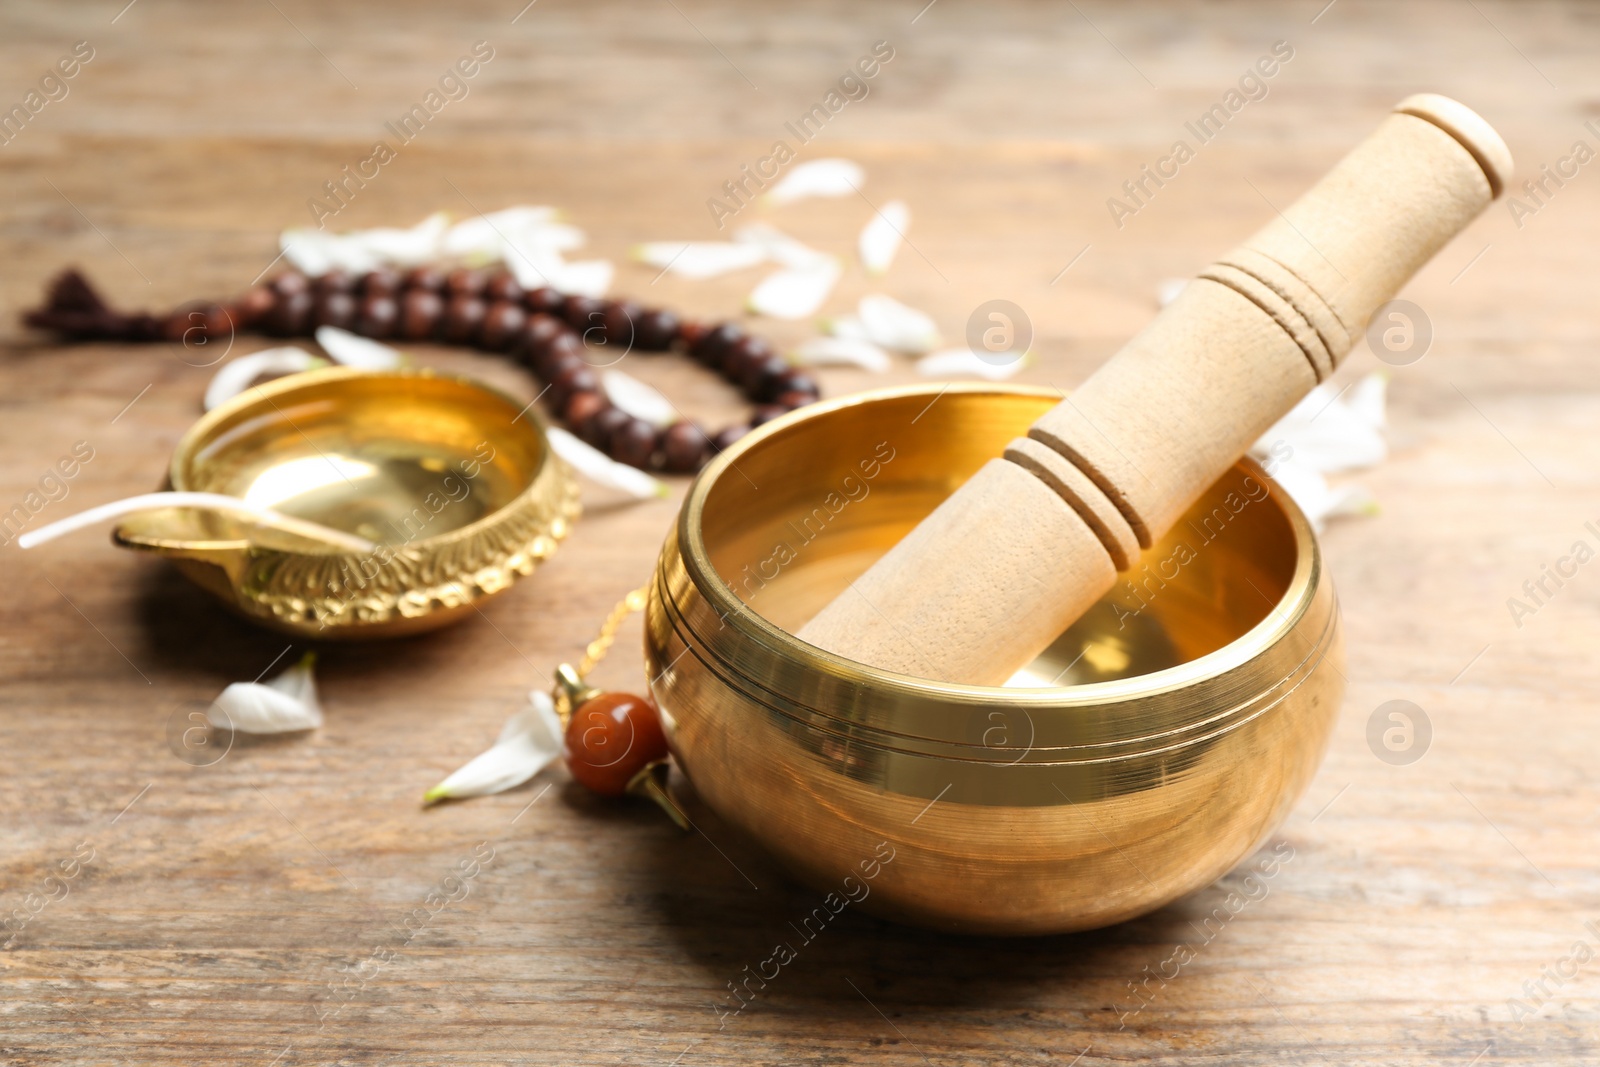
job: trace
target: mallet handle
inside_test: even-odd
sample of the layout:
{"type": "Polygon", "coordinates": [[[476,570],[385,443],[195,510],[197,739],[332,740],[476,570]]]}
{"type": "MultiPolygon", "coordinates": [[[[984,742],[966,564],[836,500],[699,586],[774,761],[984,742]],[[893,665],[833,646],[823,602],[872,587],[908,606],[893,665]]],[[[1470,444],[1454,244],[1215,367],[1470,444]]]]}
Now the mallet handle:
{"type": "Polygon", "coordinates": [[[1428,94],[1408,98],[1315,186],[1237,249],[1210,265],[1173,302],[1076,390],[985,466],[798,633],[807,642],[870,665],[916,676],[972,684],[1002,684],[1114,586],[1117,571],[1129,567],[1271,426],[1334,371],[1374,311],[1501,192],[1511,176],[1511,158],[1503,141],[1481,117],[1452,99],[1428,94]]]}

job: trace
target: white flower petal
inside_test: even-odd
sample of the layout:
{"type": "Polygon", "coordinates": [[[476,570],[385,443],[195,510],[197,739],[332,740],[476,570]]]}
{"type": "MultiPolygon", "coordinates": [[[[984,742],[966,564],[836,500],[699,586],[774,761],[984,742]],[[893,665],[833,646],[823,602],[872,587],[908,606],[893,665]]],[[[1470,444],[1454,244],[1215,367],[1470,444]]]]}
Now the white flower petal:
{"type": "Polygon", "coordinates": [[[390,346],[336,327],[324,325],[315,330],[315,339],[331,358],[341,364],[368,370],[388,370],[401,365],[404,359],[400,351],[390,346]]]}
{"type": "Polygon", "coordinates": [[[334,268],[361,274],[383,265],[412,266],[433,262],[440,257],[442,239],[448,225],[447,216],[437,212],[412,228],[379,228],[336,234],[309,228],[290,229],[283,232],[279,241],[287,259],[296,267],[309,275],[318,276],[334,268]]]}
{"type": "Polygon", "coordinates": [[[1322,473],[1314,467],[1295,458],[1276,461],[1270,477],[1300,506],[1315,530],[1321,531],[1329,518],[1352,515],[1375,514],[1378,506],[1366,489],[1359,486],[1331,487],[1322,473]]]}
{"type": "Polygon", "coordinates": [[[631,250],[634,259],[666,272],[696,279],[704,279],[760,264],[768,258],[766,250],[754,242],[680,242],[665,241],[644,243],[631,250]]]}
{"type": "Polygon", "coordinates": [[[519,229],[556,224],[560,213],[556,208],[544,205],[533,206],[521,205],[503,209],[480,216],[496,226],[509,229],[519,229]]]}
{"type": "Polygon", "coordinates": [[[774,205],[787,203],[807,197],[836,197],[850,195],[858,190],[864,182],[864,172],[860,166],[852,161],[836,158],[811,161],[794,166],[765,195],[765,199],[774,205]]]}
{"type": "Polygon", "coordinates": [[[1189,279],[1185,278],[1168,278],[1159,283],[1156,292],[1157,307],[1164,308],[1173,302],[1188,285],[1189,279]]]}
{"type": "Polygon", "coordinates": [[[910,218],[909,209],[904,202],[896,200],[887,203],[875,213],[858,238],[858,250],[863,267],[869,275],[881,275],[888,270],[909,226],[910,218]]]}
{"type": "Polygon", "coordinates": [[[509,718],[493,746],[453,773],[425,794],[424,801],[430,803],[447,798],[462,798],[497,793],[524,783],[560,757],[563,749],[563,731],[549,694],[536,691],[531,693],[529,706],[509,718]]]}
{"type": "MultiPolygon", "coordinates": [[[[446,213],[435,213],[412,228],[377,228],[337,234],[310,228],[289,229],[281,235],[280,243],[289,262],[305,273],[316,276],[335,268],[361,274],[386,264],[403,267],[426,264],[447,257],[482,263],[514,260],[513,249],[554,253],[559,264],[559,253],[582,247],[586,238],[580,229],[556,221],[554,208],[518,206],[461,221],[452,226],[446,213]]],[[[592,270],[581,271],[573,284],[593,286],[595,274],[592,270]]]]}
{"type": "Polygon", "coordinates": [[[583,247],[587,240],[585,232],[578,228],[564,223],[538,222],[517,226],[507,231],[514,242],[522,246],[547,249],[557,252],[571,252],[583,247]]]}
{"type": "Polygon", "coordinates": [[[1380,430],[1387,425],[1386,400],[1389,375],[1384,371],[1375,371],[1360,379],[1347,393],[1344,401],[1351,414],[1363,423],[1380,430]]]}
{"type": "Polygon", "coordinates": [[[267,683],[241,682],[231,684],[217,697],[208,713],[208,721],[216,728],[256,734],[270,734],[314,729],[323,725],[323,714],[318,700],[312,669],[315,656],[308,652],[298,663],[267,683]]]}
{"type": "Polygon", "coordinates": [[[583,239],[581,231],[552,223],[557,213],[553,208],[541,206],[518,206],[466,219],[450,227],[441,239],[441,250],[445,255],[496,261],[502,258],[504,239],[529,246],[540,245],[560,249],[581,246],[583,239]],[[553,234],[539,238],[532,236],[548,225],[561,230],[560,236],[553,234]],[[575,235],[577,244],[569,243],[575,235]]]}
{"type": "Polygon", "coordinates": [[[356,242],[351,242],[337,235],[311,229],[291,229],[283,232],[279,241],[286,260],[308,276],[319,276],[333,269],[340,269],[355,273],[364,273],[383,265],[380,258],[356,242]]]}
{"type": "Polygon", "coordinates": [[[793,360],[796,364],[813,366],[836,365],[848,365],[878,373],[888,371],[891,362],[888,353],[869,341],[851,337],[836,336],[812,338],[801,345],[793,352],[793,360]]]}
{"type": "Polygon", "coordinates": [[[1327,513],[1329,518],[1364,516],[1373,516],[1380,513],[1381,508],[1376,499],[1365,486],[1353,484],[1335,488],[1338,496],[1333,508],[1327,513]]]}
{"type": "Polygon", "coordinates": [[[325,365],[326,361],[296,347],[287,346],[264,350],[239,357],[226,363],[216,372],[208,386],[203,401],[204,410],[208,411],[244,391],[265,375],[286,375],[301,372],[325,365]]]}
{"type": "Polygon", "coordinates": [[[564,733],[550,693],[533,689],[529,694],[529,706],[511,717],[506,723],[497,739],[496,744],[508,741],[523,733],[531,734],[539,743],[560,750],[563,744],[564,733]]]}
{"type": "Polygon", "coordinates": [[[502,256],[503,235],[493,224],[482,217],[475,217],[456,223],[446,232],[441,242],[441,252],[447,257],[474,258],[497,260],[502,256]]]}
{"type": "Polygon", "coordinates": [[[925,353],[939,342],[939,333],[931,317],[885,295],[874,294],[861,298],[858,307],[858,319],[867,339],[883,347],[911,354],[925,353]]]}
{"type": "Polygon", "coordinates": [[[1296,458],[1325,473],[1336,473],[1370,468],[1384,461],[1388,454],[1387,446],[1380,432],[1370,425],[1359,420],[1342,406],[1329,411],[1316,421],[1293,431],[1289,436],[1296,458]]]}
{"type": "Polygon", "coordinates": [[[315,708],[319,718],[321,711],[318,703],[314,675],[315,653],[307,651],[297,663],[266,684],[271,688],[315,708]]]}
{"type": "Polygon", "coordinates": [[[441,212],[433,214],[411,229],[381,228],[350,232],[343,239],[351,245],[365,250],[385,263],[397,266],[416,266],[428,264],[440,258],[442,241],[449,225],[448,216],[441,212]]]}
{"type": "Polygon", "coordinates": [[[215,699],[207,718],[214,727],[247,733],[268,734],[308,730],[321,726],[321,717],[306,704],[258,683],[237,682],[230,685],[215,699]]]}
{"type": "Polygon", "coordinates": [[[1028,353],[1005,353],[1005,362],[1000,362],[1002,356],[996,355],[983,359],[969,349],[948,349],[928,355],[917,361],[916,370],[925,377],[975,376],[992,381],[1008,380],[1029,363],[1028,353]]]}
{"type": "Polygon", "coordinates": [[[503,260],[513,275],[524,288],[550,287],[567,295],[603,296],[610,285],[614,268],[607,260],[565,261],[561,251],[582,245],[582,233],[570,227],[549,224],[501,231],[499,249],[494,258],[503,260]]]}
{"type": "Polygon", "coordinates": [[[566,262],[561,253],[579,248],[586,239],[583,231],[552,220],[554,213],[550,208],[508,208],[470,221],[472,226],[462,222],[458,236],[458,245],[484,261],[504,261],[520,285],[532,291],[545,286],[576,296],[602,296],[611,284],[611,263],[602,259],[587,259],[581,262],[566,262]]]}
{"type": "Polygon", "coordinates": [[[836,261],[829,259],[803,267],[782,270],[769,276],[760,283],[747,300],[747,308],[755,313],[783,319],[798,319],[814,314],[829,294],[839,278],[840,269],[836,261]]]}
{"type": "Polygon", "coordinates": [[[619,370],[607,368],[601,376],[602,390],[613,406],[636,419],[640,419],[660,429],[679,421],[680,417],[675,407],[663,394],[647,384],[619,370]]]}
{"type": "Polygon", "coordinates": [[[613,263],[605,260],[588,260],[563,263],[555,275],[550,278],[550,285],[563,294],[596,297],[604,296],[610,285],[614,271],[613,263]]]}
{"type": "Polygon", "coordinates": [[[1380,372],[1345,389],[1346,401],[1331,384],[1319,385],[1255,443],[1251,451],[1259,457],[1277,456],[1286,446],[1293,460],[1325,474],[1371,467],[1387,458],[1387,447],[1380,428],[1384,423],[1384,381],[1380,372]]]}
{"type": "Polygon", "coordinates": [[[546,248],[519,245],[514,242],[503,242],[501,249],[505,265],[523,288],[534,289],[554,286],[554,280],[567,266],[559,252],[546,248]]]}
{"type": "Polygon", "coordinates": [[[759,247],[767,257],[787,268],[805,268],[824,262],[832,262],[833,256],[813,248],[782,232],[767,222],[756,222],[740,228],[734,235],[735,243],[759,247]]]}
{"type": "Polygon", "coordinates": [[[582,247],[586,240],[584,232],[570,225],[547,222],[496,218],[506,213],[493,213],[488,216],[467,220],[454,227],[446,236],[444,251],[449,255],[481,262],[509,261],[515,254],[509,249],[557,254],[582,247]]]}
{"type": "Polygon", "coordinates": [[[318,232],[299,229],[288,229],[280,234],[280,248],[285,260],[296,269],[309,276],[319,276],[331,269],[331,261],[318,232]]]}
{"type": "Polygon", "coordinates": [[[660,498],[670,496],[670,489],[665,483],[645,472],[613,460],[564,429],[553,427],[548,431],[548,438],[554,453],[588,479],[606,487],[616,489],[638,499],[660,498]]]}
{"type": "Polygon", "coordinates": [[[835,338],[868,343],[877,346],[865,324],[857,316],[849,315],[823,320],[819,323],[819,327],[835,338]]]}

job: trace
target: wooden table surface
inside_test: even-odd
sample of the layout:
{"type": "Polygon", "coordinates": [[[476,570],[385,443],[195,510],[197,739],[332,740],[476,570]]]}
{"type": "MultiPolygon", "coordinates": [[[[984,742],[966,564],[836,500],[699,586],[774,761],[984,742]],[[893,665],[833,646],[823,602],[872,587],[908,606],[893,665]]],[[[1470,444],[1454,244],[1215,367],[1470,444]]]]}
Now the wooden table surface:
{"type": "MultiPolygon", "coordinates": [[[[481,72],[332,223],[344,229],[529,203],[558,204],[619,267],[615,289],[704,315],[735,315],[754,275],[691,283],[622,262],[634,241],[718,236],[705,203],[881,39],[896,55],[801,155],[859,159],[871,201],[908,200],[913,244],[878,285],[850,269],[826,310],[878,289],[933,312],[949,338],[984,299],[1013,299],[1032,317],[1038,360],[1020,379],[1071,387],[1151,315],[1159,281],[1190,273],[1271,217],[1411,91],[1443,91],[1478,107],[1506,136],[1524,177],[1565,168],[1518,217],[1499,203],[1425,269],[1406,292],[1433,322],[1432,351],[1392,374],[1392,459],[1362,477],[1383,513],[1334,525],[1324,537],[1347,625],[1350,686],[1325,765],[1278,834],[1295,852],[1270,889],[1139,1012],[1131,988],[1227,894],[1228,879],[1139,921],[1069,938],[1008,941],[957,939],[846,914],[744,1013],[719,1030],[725,987],[816,901],[701,808],[702,835],[681,837],[647,806],[595,802],[556,769],[513,793],[422,811],[420,792],[488,744],[525,692],[580,646],[617,597],[647,576],[677,501],[613,507],[600,493],[553,562],[475,619],[424,639],[326,650],[320,670],[328,725],[306,737],[239,741],[218,764],[193,768],[168,749],[168,722],[274,662],[288,642],[230,618],[167,567],[85,533],[29,553],[0,547],[0,909],[33,915],[0,954],[0,1061],[15,1062],[610,1064],[1594,1063],[1600,1055],[1600,879],[1596,859],[1600,566],[1584,567],[1520,621],[1506,607],[1600,521],[1593,260],[1600,236],[1596,167],[1560,161],[1600,146],[1596,8],[1483,0],[1395,5],[1349,0],[1179,6],[937,2],[774,4],[462,0],[451,4],[8,3],[0,15],[0,104],[9,109],[79,40],[94,56],[1,152],[0,511],[21,500],[79,440],[95,454],[37,521],[155,486],[211,375],[166,346],[56,348],[22,332],[15,319],[58,267],[81,264],[120,302],[153,307],[239,291],[269,264],[279,229],[311,221],[306,203],[480,39],[495,50],[481,72]],[[1119,230],[1105,204],[1280,39],[1295,55],[1235,119],[1119,230]],[[1422,760],[1392,767],[1368,749],[1368,717],[1393,698],[1424,707],[1434,734],[1422,760]],[[397,924],[484,841],[494,852],[469,893],[404,945],[397,924]],[[52,869],[90,854],[67,894],[34,912],[52,869]]],[[[871,208],[851,198],[745,211],[844,254],[871,208]]],[[[636,368],[699,412],[728,418],[737,398],[676,360],[636,368]]],[[[492,359],[430,348],[423,361],[472,371],[531,396],[532,382],[492,359]]],[[[599,678],[638,690],[635,622],[599,678]]],[[[904,365],[885,377],[827,372],[829,394],[912,378],[904,365]]],[[[1358,346],[1340,380],[1379,366],[1358,346]]],[[[808,325],[763,324],[770,337],[798,341],[808,325]]]]}

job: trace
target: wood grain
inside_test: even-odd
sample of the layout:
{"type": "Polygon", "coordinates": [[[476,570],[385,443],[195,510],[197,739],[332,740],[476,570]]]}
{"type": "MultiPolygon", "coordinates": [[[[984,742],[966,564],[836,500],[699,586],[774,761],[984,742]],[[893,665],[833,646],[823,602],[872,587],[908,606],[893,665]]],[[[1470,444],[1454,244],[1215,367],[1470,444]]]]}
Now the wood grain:
{"type": "MultiPolygon", "coordinates": [[[[1520,1025],[1510,1006],[1600,920],[1595,834],[1600,571],[1586,564],[1517,627],[1505,604],[1600,523],[1593,308],[1587,268],[1600,234],[1591,166],[1518,221],[1498,204],[1407,288],[1435,327],[1429,355],[1392,373],[1392,460],[1362,477],[1385,510],[1325,535],[1347,622],[1349,695],[1324,768],[1278,838],[1295,848],[1264,898],[1239,914],[1141,1011],[1130,989],[1226,897],[1228,881],[1142,920],[1098,933],[1032,943],[949,939],[845,915],[723,1030],[714,1007],[814,901],[698,807],[699,834],[683,837],[647,808],[592,801],[555,770],[530,788],[423,813],[420,792],[488,743],[509,712],[649,569],[675,503],[612,507],[599,497],[548,568],[466,625],[420,640],[328,651],[321,674],[329,725],[307,738],[241,743],[210,768],[188,767],[167,749],[168,719],[271,664],[286,645],[224,615],[165,567],[85,534],[27,555],[1,547],[0,906],[9,913],[86,841],[95,856],[0,954],[0,1051],[8,1062],[703,1064],[1229,1063],[1590,1064],[1600,1043],[1600,964],[1586,963],[1520,1025]],[[1367,747],[1368,717],[1389,699],[1412,699],[1432,718],[1432,748],[1413,766],[1385,765],[1367,747]],[[468,894],[407,939],[401,924],[482,841],[496,850],[468,894]]],[[[1505,134],[1525,176],[1589,143],[1599,30],[1588,7],[1554,3],[1238,3],[1190,9],[1101,4],[920,5],[559,4],[475,3],[203,5],[121,3],[9,5],[1,16],[6,107],[79,39],[98,54],[17,139],[2,147],[0,499],[9,508],[79,439],[96,451],[48,516],[154,486],[210,375],[160,347],[55,349],[17,331],[14,317],[58,266],[81,263],[121,301],[156,305],[237,291],[268,264],[279,228],[309,221],[305,202],[478,38],[498,49],[482,76],[336,220],[355,227],[531,201],[560,204],[611,258],[639,239],[715,236],[704,202],[881,38],[898,54],[807,152],[860,159],[872,202],[899,196],[913,207],[912,241],[880,287],[849,271],[827,312],[878,288],[932,312],[954,340],[977,303],[1003,296],[1029,311],[1039,359],[1023,379],[1071,388],[1150,317],[1159,280],[1192,273],[1312,182],[1405,93],[1437,90],[1476,107],[1505,134]],[[1104,204],[1281,38],[1296,58],[1120,230],[1104,204]]],[[[616,289],[710,316],[734,313],[751,277],[692,284],[625,265],[616,289]]],[[[841,199],[794,205],[769,217],[804,240],[845,253],[871,208],[841,199]]],[[[700,412],[728,416],[737,398],[695,369],[665,361],[637,368],[700,412]]],[[[421,356],[531,393],[531,382],[490,359],[433,349],[421,356]]],[[[609,685],[640,686],[633,627],[599,675],[609,685]]],[[[912,377],[902,365],[887,377],[826,373],[829,394],[912,377]]],[[[1379,365],[1358,347],[1339,380],[1379,365]]],[[[803,324],[762,328],[786,344],[807,334],[803,324]]]]}

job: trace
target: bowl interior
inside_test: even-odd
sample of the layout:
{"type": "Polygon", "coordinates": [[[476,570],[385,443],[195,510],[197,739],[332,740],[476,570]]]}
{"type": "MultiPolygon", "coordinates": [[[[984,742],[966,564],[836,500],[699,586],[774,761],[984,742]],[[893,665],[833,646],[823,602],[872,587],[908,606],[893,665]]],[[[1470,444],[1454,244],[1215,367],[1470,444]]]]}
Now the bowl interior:
{"type": "MultiPolygon", "coordinates": [[[[503,507],[531,486],[545,459],[545,447],[536,422],[505,395],[464,380],[423,373],[373,374],[336,369],[282,380],[248,394],[244,403],[220,408],[200,424],[174,457],[170,475],[173,488],[227,494],[385,544],[415,543],[463,528],[503,507]]],[[[199,522],[228,522],[210,515],[194,517],[199,522]]]]}
{"type": "MultiPolygon", "coordinates": [[[[927,391],[869,397],[775,427],[770,436],[754,441],[709,488],[700,526],[707,555],[719,575],[750,608],[783,630],[793,633],[1035,419],[1061,399],[1058,393],[1007,386],[952,387],[935,398],[927,391]]],[[[1165,669],[1220,649],[1258,624],[1288,591],[1298,561],[1293,525],[1258,467],[1244,460],[1211,487],[1170,532],[1142,555],[1114,589],[1007,685],[1015,687],[1073,685],[1128,677],[1165,669]]]]}

